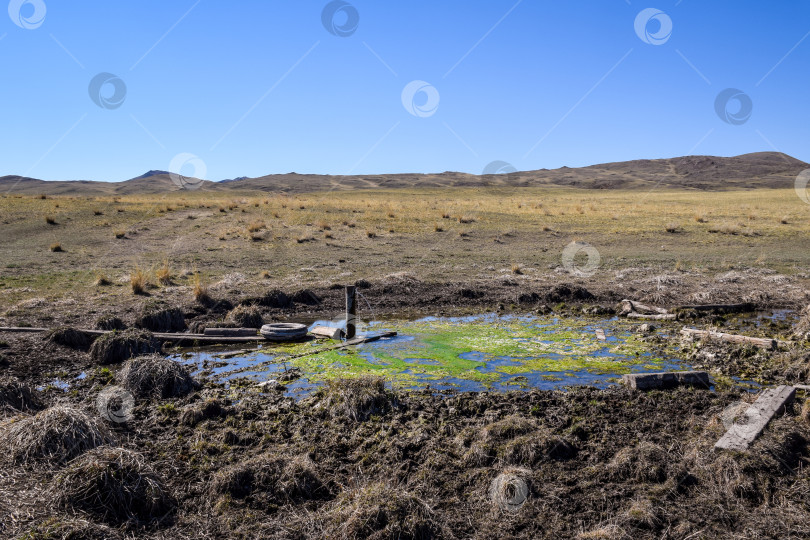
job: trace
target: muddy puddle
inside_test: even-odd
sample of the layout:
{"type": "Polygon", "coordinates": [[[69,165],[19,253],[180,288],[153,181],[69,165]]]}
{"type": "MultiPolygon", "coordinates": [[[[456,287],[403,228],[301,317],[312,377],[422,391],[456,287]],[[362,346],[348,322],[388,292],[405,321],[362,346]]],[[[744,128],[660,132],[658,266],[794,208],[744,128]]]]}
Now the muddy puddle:
{"type": "MultiPolygon", "coordinates": [[[[280,379],[291,370],[301,371],[301,377],[284,385],[290,395],[305,395],[328,379],[373,374],[382,376],[396,388],[455,389],[465,391],[500,391],[512,389],[552,389],[578,385],[602,387],[617,383],[622,374],[688,369],[688,365],[677,357],[677,349],[668,338],[670,333],[676,333],[680,326],[659,328],[658,334],[662,339],[646,339],[635,331],[640,324],[616,318],[592,319],[529,315],[523,316],[484,315],[449,318],[429,317],[411,321],[379,321],[365,324],[359,330],[360,335],[396,331],[397,336],[343,349],[323,350],[340,343],[326,340],[314,340],[303,343],[279,345],[264,344],[255,350],[235,354],[219,349],[186,351],[173,357],[190,366],[195,374],[232,387],[255,387],[258,383],[280,379]],[[605,332],[605,340],[598,339],[597,328],[605,332]]],[[[337,324],[327,321],[314,321],[310,327],[337,324]]]]}

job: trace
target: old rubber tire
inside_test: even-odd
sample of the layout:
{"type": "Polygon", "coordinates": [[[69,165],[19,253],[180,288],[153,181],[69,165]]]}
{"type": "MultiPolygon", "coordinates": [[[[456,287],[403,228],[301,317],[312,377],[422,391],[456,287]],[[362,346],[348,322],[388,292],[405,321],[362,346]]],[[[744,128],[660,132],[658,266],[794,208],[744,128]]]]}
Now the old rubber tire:
{"type": "Polygon", "coordinates": [[[273,323],[262,326],[260,332],[265,339],[272,341],[295,341],[305,338],[308,332],[307,326],[303,324],[293,323],[273,323]]]}

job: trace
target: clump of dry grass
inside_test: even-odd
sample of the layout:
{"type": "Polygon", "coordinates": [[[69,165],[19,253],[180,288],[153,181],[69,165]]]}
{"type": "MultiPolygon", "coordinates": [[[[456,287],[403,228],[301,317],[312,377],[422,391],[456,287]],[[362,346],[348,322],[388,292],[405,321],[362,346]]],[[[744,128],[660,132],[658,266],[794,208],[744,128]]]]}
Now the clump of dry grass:
{"type": "Polygon", "coordinates": [[[157,269],[155,274],[158,282],[163,285],[171,285],[173,280],[173,273],[170,266],[168,259],[164,259],[162,265],[157,269]]]}
{"type": "Polygon", "coordinates": [[[505,465],[514,465],[531,466],[545,460],[563,460],[573,457],[577,451],[567,440],[555,435],[532,419],[518,415],[510,415],[500,420],[489,424],[478,432],[466,430],[457,438],[457,443],[461,445],[463,454],[462,459],[465,464],[472,466],[484,466],[498,462],[505,465]]]}
{"type": "Polygon", "coordinates": [[[219,400],[215,399],[209,399],[204,402],[190,405],[184,409],[180,417],[180,424],[192,427],[204,420],[221,417],[226,415],[227,411],[219,400]]]}
{"type": "Polygon", "coordinates": [[[680,224],[676,222],[671,222],[666,224],[665,228],[666,232],[671,233],[676,233],[681,232],[680,224]]]}
{"type": "Polygon", "coordinates": [[[249,233],[255,233],[262,230],[266,228],[266,225],[264,221],[260,219],[257,219],[248,224],[246,228],[249,233]]]}
{"type": "Polygon", "coordinates": [[[94,282],[95,286],[107,286],[112,284],[111,280],[104,273],[100,271],[96,271],[95,274],[96,278],[94,282]]]}
{"type": "Polygon", "coordinates": [[[705,223],[709,220],[708,219],[705,214],[695,214],[693,217],[694,221],[698,223],[705,223]]]}
{"type": "Polygon", "coordinates": [[[316,241],[314,237],[307,235],[297,237],[296,242],[299,244],[311,242],[312,242],[316,241]]]}
{"type": "Polygon", "coordinates": [[[79,410],[64,406],[54,406],[34,415],[11,420],[0,427],[0,434],[4,443],[4,455],[19,464],[30,464],[41,461],[58,464],[62,464],[87,451],[102,445],[114,443],[113,436],[97,417],[91,416],[79,410]]]}
{"type": "Polygon", "coordinates": [[[122,386],[131,392],[134,396],[143,398],[152,397],[164,399],[185,396],[194,389],[194,381],[186,368],[177,362],[159,355],[149,355],[136,357],[126,362],[116,378],[122,386]]]}
{"type": "Polygon", "coordinates": [[[342,492],[327,510],[326,537],[335,538],[380,538],[419,539],[438,538],[444,535],[440,526],[435,520],[432,510],[426,502],[409,492],[384,482],[375,482],[362,487],[342,492]]]}
{"type": "Polygon", "coordinates": [[[269,279],[273,276],[272,275],[268,270],[264,270],[260,272],[259,277],[262,279],[269,279]]]}
{"type": "Polygon", "coordinates": [[[662,482],[666,480],[667,476],[665,465],[667,461],[667,452],[659,446],[648,442],[642,442],[635,446],[623,448],[617,453],[608,465],[608,470],[612,478],[623,480],[632,480],[638,482],[662,482]]]}
{"type": "Polygon", "coordinates": [[[261,311],[259,307],[254,305],[240,305],[228,312],[226,320],[238,327],[249,328],[260,328],[264,323],[261,311]]]}
{"type": "Polygon", "coordinates": [[[66,470],[57,476],[53,489],[56,501],[60,506],[88,513],[107,523],[115,525],[127,522],[133,522],[138,524],[160,522],[174,510],[175,503],[158,474],[149,466],[141,454],[126,449],[105,447],[92,450],[70,463],[66,470]]]}
{"type": "Polygon", "coordinates": [[[138,329],[130,329],[122,331],[114,331],[97,338],[90,348],[90,356],[96,364],[105,365],[118,363],[137,356],[161,352],[161,343],[155,339],[150,331],[138,329]]]}
{"type": "Polygon", "coordinates": [[[210,287],[203,279],[199,273],[195,273],[192,282],[192,290],[195,301],[201,304],[205,304],[211,302],[210,287]]]}
{"type": "Polygon", "coordinates": [[[438,223],[434,225],[434,231],[437,232],[443,232],[444,230],[442,226],[438,223]]]}
{"type": "Polygon", "coordinates": [[[126,232],[122,230],[118,230],[114,231],[114,237],[117,239],[124,239],[126,236],[126,232]]]}
{"type": "Polygon", "coordinates": [[[46,215],[44,218],[46,223],[50,225],[57,225],[57,223],[54,217],[50,215],[46,215]]]}
{"type": "Polygon", "coordinates": [[[331,230],[331,225],[330,227],[329,223],[324,220],[322,220],[317,223],[317,227],[321,230],[323,231],[327,231],[331,230]]]}
{"type": "Polygon", "coordinates": [[[39,410],[43,407],[36,390],[26,385],[15,379],[0,380],[0,413],[9,411],[16,412],[26,412],[39,410]]]}
{"type": "Polygon", "coordinates": [[[249,496],[253,499],[253,504],[263,508],[269,505],[292,503],[321,498],[329,494],[329,489],[320,476],[313,461],[305,454],[291,458],[266,454],[258,456],[224,468],[215,473],[210,486],[210,494],[214,500],[224,495],[239,499],[243,499],[249,496]]]}
{"type": "Polygon", "coordinates": [[[48,342],[64,346],[75,349],[85,350],[89,347],[93,340],[88,334],[79,330],[69,327],[59,327],[46,332],[45,339],[48,342]]]}
{"type": "Polygon", "coordinates": [[[180,308],[174,307],[167,307],[150,301],[143,306],[140,313],[135,321],[135,326],[144,329],[154,332],[183,332],[186,328],[185,317],[183,312],[180,308]]]}
{"type": "Polygon", "coordinates": [[[130,276],[130,285],[133,293],[137,295],[144,294],[149,285],[148,274],[144,270],[137,266],[130,276]]]}
{"type": "Polygon", "coordinates": [[[468,224],[473,223],[476,221],[474,217],[468,216],[461,216],[456,220],[461,224],[468,224]]]}
{"type": "Polygon", "coordinates": [[[364,421],[373,415],[379,415],[383,414],[396,404],[396,396],[386,390],[383,377],[364,376],[359,378],[330,380],[324,387],[320,389],[316,397],[319,401],[318,406],[333,418],[341,418],[353,421],[364,421]]]}
{"type": "Polygon", "coordinates": [[[529,470],[517,468],[508,468],[496,477],[491,484],[489,490],[489,494],[490,500],[498,509],[513,512],[519,511],[521,507],[525,504],[530,494],[528,479],[531,473],[529,470]]]}
{"type": "Polygon", "coordinates": [[[49,248],[51,252],[62,252],[64,251],[60,243],[56,242],[58,243],[52,243],[49,248]]]}
{"type": "Polygon", "coordinates": [[[512,273],[516,275],[522,275],[523,273],[523,269],[521,265],[516,263],[511,265],[511,269],[512,273]]]}
{"type": "Polygon", "coordinates": [[[370,238],[376,238],[377,235],[375,231],[371,230],[367,230],[366,233],[367,237],[370,238]]]}

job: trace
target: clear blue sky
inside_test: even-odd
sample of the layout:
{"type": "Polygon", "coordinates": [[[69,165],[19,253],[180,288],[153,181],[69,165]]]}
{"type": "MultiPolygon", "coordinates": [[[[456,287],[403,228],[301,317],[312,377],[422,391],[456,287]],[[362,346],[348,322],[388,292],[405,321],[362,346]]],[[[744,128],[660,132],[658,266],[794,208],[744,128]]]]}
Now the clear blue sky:
{"type": "MultiPolygon", "coordinates": [[[[0,21],[0,105],[4,136],[0,174],[21,174],[44,179],[125,180],[151,169],[167,169],[177,154],[192,153],[205,163],[208,180],[289,172],[329,174],[464,171],[478,174],[493,160],[504,160],[523,170],[694,154],[731,155],[776,149],[810,162],[810,1],[593,0],[589,1],[491,0],[390,2],[351,0],[360,22],[345,38],[329,32],[321,21],[326,1],[194,0],[153,1],[35,0],[47,8],[42,20],[33,4],[16,0],[24,29],[6,15],[0,21]],[[715,110],[715,98],[728,87],[742,90],[754,104],[750,118],[739,126],[722,121],[715,110]],[[127,85],[122,105],[108,110],[95,104],[87,88],[98,73],[112,73],[127,85]],[[637,34],[633,23],[641,10],[652,7],[664,12],[673,25],[668,39],[662,35],[659,16],[643,26],[642,36],[662,37],[663,44],[648,44],[637,34]],[[435,110],[424,92],[416,93],[410,113],[403,104],[402,91],[413,81],[426,81],[440,98],[435,110]]],[[[352,7],[345,7],[332,18],[338,30],[345,27],[352,7]]],[[[110,84],[102,86],[102,98],[115,91],[110,84]]],[[[733,116],[740,102],[732,101],[728,109],[733,116]]]]}

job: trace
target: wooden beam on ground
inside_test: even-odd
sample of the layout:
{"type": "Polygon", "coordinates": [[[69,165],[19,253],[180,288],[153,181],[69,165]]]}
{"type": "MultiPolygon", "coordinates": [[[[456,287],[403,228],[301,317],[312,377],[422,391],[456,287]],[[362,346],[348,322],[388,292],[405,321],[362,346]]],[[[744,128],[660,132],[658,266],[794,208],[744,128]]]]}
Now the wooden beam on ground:
{"type": "Polygon", "coordinates": [[[702,330],[691,328],[683,328],[680,333],[683,337],[691,339],[699,338],[703,338],[711,340],[742,344],[750,344],[768,350],[775,350],[778,344],[777,340],[768,338],[758,338],[740,335],[729,334],[710,330],[702,330]]]}
{"type": "Polygon", "coordinates": [[[653,306],[649,306],[632,300],[625,299],[621,301],[623,307],[623,311],[651,314],[666,314],[670,313],[666,309],[653,306]]]}
{"type": "Polygon", "coordinates": [[[647,320],[676,320],[677,316],[676,314],[645,314],[633,312],[625,314],[626,318],[634,319],[647,320]]]}
{"type": "Polygon", "coordinates": [[[698,386],[708,388],[712,385],[707,372],[703,371],[684,371],[682,372],[644,373],[634,374],[624,374],[621,381],[630,388],[640,390],[663,389],[668,389],[683,385],[698,386]]]}
{"type": "Polygon", "coordinates": [[[320,326],[316,326],[309,332],[313,335],[317,337],[330,339],[335,340],[340,340],[344,336],[345,332],[341,328],[333,327],[320,326]]]}
{"type": "Polygon", "coordinates": [[[779,412],[784,410],[793,400],[795,396],[795,387],[785,385],[765,390],[745,412],[740,420],[734,423],[714,446],[716,450],[746,451],[754,441],[762,432],[773,417],[779,412]]]}
{"type": "Polygon", "coordinates": [[[738,303],[734,304],[715,304],[693,305],[682,305],[672,309],[675,311],[690,310],[701,311],[714,311],[730,313],[749,312],[756,310],[756,305],[752,303],[738,303]]]}

